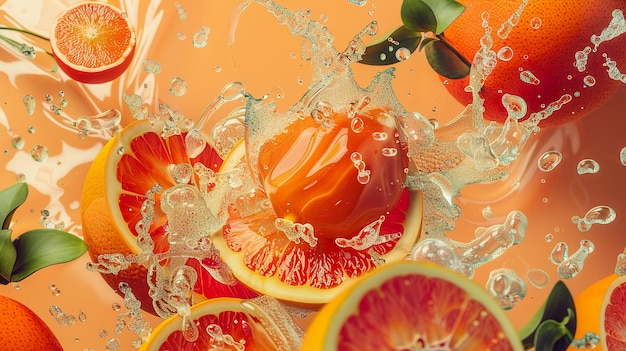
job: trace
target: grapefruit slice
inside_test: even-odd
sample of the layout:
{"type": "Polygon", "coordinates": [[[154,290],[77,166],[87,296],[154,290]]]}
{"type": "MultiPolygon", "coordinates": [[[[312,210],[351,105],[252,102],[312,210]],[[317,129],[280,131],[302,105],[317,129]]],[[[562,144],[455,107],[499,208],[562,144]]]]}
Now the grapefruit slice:
{"type": "Polygon", "coordinates": [[[183,321],[181,317],[176,315],[162,322],[152,333],[150,339],[141,346],[140,351],[189,351],[224,350],[271,351],[287,350],[286,345],[294,345],[293,341],[289,341],[283,332],[271,317],[261,308],[244,300],[233,298],[214,298],[192,306],[190,317],[198,328],[198,337],[194,342],[186,339],[181,328],[183,321]]]}
{"type": "Polygon", "coordinates": [[[410,191],[404,187],[407,165],[406,154],[390,116],[381,108],[374,108],[350,117],[344,112],[333,112],[331,126],[322,125],[312,118],[301,118],[259,148],[256,168],[245,145],[242,141],[227,155],[220,171],[225,173],[243,163],[258,179],[261,184],[254,195],[264,199],[272,206],[264,206],[254,213],[242,215],[235,206],[230,206],[229,219],[222,232],[214,235],[213,242],[236,277],[254,290],[286,302],[308,305],[320,305],[329,301],[341,291],[345,283],[382,264],[404,259],[419,236],[422,218],[422,201],[420,193],[410,191]]]}
{"type": "Polygon", "coordinates": [[[439,266],[411,261],[402,261],[384,266],[362,277],[332,301],[323,307],[313,320],[305,335],[301,351],[338,350],[380,351],[385,350],[524,350],[512,324],[494,299],[483,289],[462,275],[439,266]]]}
{"type": "Polygon", "coordinates": [[[612,281],[603,299],[600,311],[600,337],[602,350],[613,351],[626,350],[626,314],[624,313],[626,310],[626,276],[620,276],[612,281]]]}
{"type": "MultiPolygon", "coordinates": [[[[164,190],[176,184],[169,171],[171,165],[188,164],[192,166],[198,162],[211,169],[217,170],[223,162],[213,148],[208,145],[196,158],[189,158],[186,153],[185,132],[168,137],[161,137],[162,122],[157,122],[153,127],[147,119],[133,122],[124,128],[119,135],[108,141],[92,163],[86,177],[82,198],[81,213],[84,240],[89,246],[89,253],[92,260],[97,263],[99,255],[118,253],[124,255],[140,253],[141,249],[137,242],[136,223],[142,219],[141,208],[146,198],[146,192],[156,184],[160,184],[164,190]]],[[[185,264],[197,270],[198,278],[194,290],[207,298],[218,297],[233,297],[250,298],[258,295],[237,281],[234,285],[223,284],[214,279],[198,260],[191,258],[185,264]]],[[[117,292],[119,282],[127,282],[141,303],[141,309],[155,314],[152,301],[148,294],[147,271],[142,265],[134,264],[116,274],[101,274],[107,282],[117,292]]],[[[166,234],[167,219],[160,206],[160,199],[157,195],[155,199],[153,221],[149,230],[154,243],[154,253],[166,252],[170,247],[166,234]]]]}
{"type": "Polygon", "coordinates": [[[103,83],[114,79],[121,75],[128,67],[134,55],[135,47],[135,32],[126,14],[116,7],[103,2],[95,1],[84,1],[70,6],[57,17],[53,24],[50,39],[52,52],[59,66],[68,76],[75,80],[86,83],[103,83]]]}

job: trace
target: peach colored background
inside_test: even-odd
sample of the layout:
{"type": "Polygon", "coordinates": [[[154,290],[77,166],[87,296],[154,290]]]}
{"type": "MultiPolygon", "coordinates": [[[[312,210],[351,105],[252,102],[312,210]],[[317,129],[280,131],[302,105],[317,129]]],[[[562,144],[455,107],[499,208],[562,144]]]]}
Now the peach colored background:
{"type": "MultiPolygon", "coordinates": [[[[124,124],[131,120],[128,109],[121,101],[122,93],[141,95],[152,109],[160,99],[192,118],[198,115],[206,103],[215,97],[227,82],[241,80],[253,95],[282,92],[278,107],[283,110],[299,99],[307,87],[311,72],[310,64],[299,59],[300,39],[294,37],[258,4],[251,4],[242,14],[232,47],[226,44],[230,19],[236,2],[232,0],[216,1],[179,1],[188,14],[186,21],[178,19],[174,0],[151,1],[127,0],[122,5],[138,28],[138,47],[131,69],[116,81],[98,87],[74,83],[61,73],[49,73],[53,61],[42,52],[33,60],[22,59],[3,43],[0,49],[0,151],[0,182],[4,187],[15,182],[17,171],[25,174],[32,192],[27,202],[16,214],[13,228],[16,234],[37,227],[41,209],[48,209],[56,222],[64,220],[68,231],[81,235],[79,205],[82,182],[91,161],[107,137],[95,135],[82,139],[64,121],[115,107],[124,113],[124,124]],[[64,91],[69,103],[62,116],[52,115],[44,101],[45,94],[51,94],[58,105],[60,89],[64,91]],[[167,91],[168,80],[179,75],[187,81],[188,93],[177,98],[167,91]],[[30,148],[39,143],[47,145],[51,156],[46,162],[38,163],[29,158],[30,148]],[[192,35],[204,25],[211,28],[206,48],[193,48],[191,41],[192,35]],[[161,62],[162,70],[158,75],[143,71],[140,64],[147,57],[161,62]],[[33,94],[37,100],[37,110],[29,117],[22,102],[24,94],[33,94]],[[22,135],[27,142],[23,150],[14,150],[9,141],[11,132],[22,135]],[[28,125],[37,128],[34,134],[27,133],[28,125]],[[177,39],[177,33],[186,33],[186,40],[177,39]]],[[[526,239],[499,259],[478,270],[475,281],[483,286],[490,270],[499,267],[515,268],[523,278],[528,269],[541,268],[550,274],[551,284],[557,279],[556,268],[547,258],[552,248],[558,241],[566,241],[573,253],[583,238],[592,240],[596,246],[581,274],[567,283],[575,294],[594,281],[612,272],[616,255],[624,250],[626,239],[623,234],[626,190],[624,183],[626,168],[619,163],[619,151],[626,143],[626,123],[623,119],[626,87],[621,87],[610,103],[584,120],[534,135],[526,146],[509,179],[486,185],[474,185],[463,190],[458,202],[465,210],[452,237],[469,240],[476,226],[488,226],[502,220],[513,209],[521,210],[530,218],[526,239]],[[587,233],[580,233],[570,219],[572,215],[582,216],[595,205],[609,205],[617,211],[617,219],[609,225],[596,225],[587,233]],[[551,173],[538,172],[536,162],[542,152],[559,149],[564,155],[563,162],[551,173]],[[576,175],[576,165],[582,158],[594,158],[602,166],[598,174],[576,175]],[[481,217],[481,209],[490,204],[495,216],[490,222],[481,217]],[[555,236],[549,244],[544,238],[548,232],[555,236]]],[[[112,311],[111,303],[123,303],[96,274],[85,270],[86,256],[73,262],[45,269],[20,283],[21,289],[0,285],[0,294],[22,301],[39,314],[52,328],[67,350],[103,349],[107,339],[119,336],[123,349],[131,349],[129,343],[135,337],[126,330],[121,336],[113,333],[117,312],[112,311]],[[76,316],[84,310],[87,321],[64,327],[57,325],[47,310],[52,304],[76,316]],[[53,282],[62,292],[54,297],[47,288],[53,282]],[[109,337],[101,338],[97,332],[107,329],[109,337]]],[[[378,20],[381,35],[400,25],[399,10],[401,1],[369,1],[361,7],[350,4],[347,0],[283,0],[282,4],[291,9],[312,8],[312,18],[323,22],[335,36],[335,46],[340,49],[371,20],[378,20]]],[[[410,60],[397,65],[394,87],[400,100],[406,108],[445,122],[461,111],[462,106],[448,97],[442,84],[427,66],[421,54],[414,54],[410,60]]],[[[20,26],[47,35],[55,14],[74,1],[0,0],[0,24],[20,26]]],[[[509,313],[517,327],[521,327],[545,298],[549,289],[538,289],[530,285],[526,299],[509,313]]],[[[364,86],[380,68],[356,65],[356,79],[364,86]]],[[[33,39],[33,44],[46,49],[46,42],[33,39]]],[[[156,326],[158,319],[146,316],[156,326]]]]}

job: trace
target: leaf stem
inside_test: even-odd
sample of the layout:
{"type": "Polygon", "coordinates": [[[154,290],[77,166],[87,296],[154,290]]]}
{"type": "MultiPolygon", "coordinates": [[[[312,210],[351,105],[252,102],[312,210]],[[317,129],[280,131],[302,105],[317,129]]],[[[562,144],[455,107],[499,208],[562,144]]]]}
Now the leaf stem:
{"type": "Polygon", "coordinates": [[[17,28],[4,26],[0,26],[0,30],[4,30],[15,31],[30,35],[47,41],[51,41],[50,40],[49,38],[34,32],[28,30],[17,28]]]}
{"type": "Polygon", "coordinates": [[[449,43],[445,37],[442,32],[442,34],[435,34],[435,37],[444,45],[451,51],[465,64],[469,67],[471,67],[471,63],[462,55],[449,43]]]}

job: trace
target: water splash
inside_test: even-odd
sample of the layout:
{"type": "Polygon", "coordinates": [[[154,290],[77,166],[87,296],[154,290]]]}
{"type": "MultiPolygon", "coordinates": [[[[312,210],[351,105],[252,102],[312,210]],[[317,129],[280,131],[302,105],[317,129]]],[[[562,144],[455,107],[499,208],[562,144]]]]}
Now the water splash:
{"type": "Polygon", "coordinates": [[[588,211],[582,218],[578,216],[573,216],[571,219],[573,223],[577,225],[578,230],[582,232],[586,232],[590,230],[593,224],[608,224],[612,222],[616,217],[616,213],[614,209],[608,206],[595,206],[588,211]]]}
{"type": "Polygon", "coordinates": [[[485,288],[498,302],[504,310],[510,310],[523,300],[527,293],[527,286],[523,279],[520,278],[514,270],[507,268],[499,268],[491,271],[487,282],[485,288]]]}
{"type": "Polygon", "coordinates": [[[550,259],[553,263],[558,265],[557,270],[559,277],[566,279],[571,279],[578,275],[583,269],[585,261],[589,254],[594,251],[594,244],[590,241],[585,239],[580,241],[580,247],[574,254],[569,255],[568,245],[564,242],[559,242],[552,251],[550,255],[550,259]]]}

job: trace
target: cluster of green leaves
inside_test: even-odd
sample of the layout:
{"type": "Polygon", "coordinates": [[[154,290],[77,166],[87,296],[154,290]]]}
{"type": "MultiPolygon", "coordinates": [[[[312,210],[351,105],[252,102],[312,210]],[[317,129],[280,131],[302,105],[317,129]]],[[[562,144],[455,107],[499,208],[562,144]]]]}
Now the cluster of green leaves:
{"type": "Polygon", "coordinates": [[[26,183],[17,183],[0,191],[0,221],[2,225],[0,232],[0,283],[5,285],[11,282],[20,281],[37,271],[48,266],[71,261],[79,257],[87,251],[88,247],[83,240],[72,234],[55,229],[41,228],[30,230],[18,236],[12,240],[12,231],[9,227],[14,213],[25,201],[28,195],[28,187],[26,183]]]}
{"type": "Polygon", "coordinates": [[[446,40],[443,31],[464,12],[466,6],[454,0],[404,0],[401,9],[401,17],[403,24],[386,35],[379,38],[368,46],[362,58],[359,62],[364,64],[375,65],[390,65],[403,61],[407,56],[400,51],[408,49],[411,53],[423,50],[430,65],[438,74],[451,79],[458,79],[467,76],[470,70],[470,62],[456,51],[446,40]]]}

